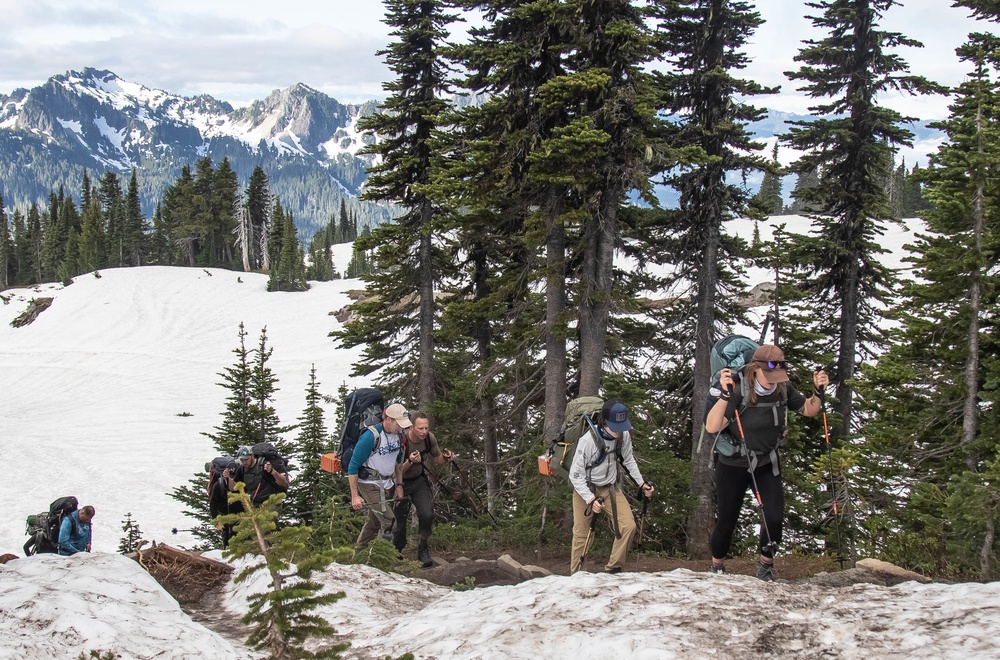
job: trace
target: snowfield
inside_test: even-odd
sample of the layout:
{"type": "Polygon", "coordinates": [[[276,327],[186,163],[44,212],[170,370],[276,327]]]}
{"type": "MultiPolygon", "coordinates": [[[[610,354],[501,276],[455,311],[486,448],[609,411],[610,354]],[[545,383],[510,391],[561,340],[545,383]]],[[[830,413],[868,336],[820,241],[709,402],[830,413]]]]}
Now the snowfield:
{"type": "MultiPolygon", "coordinates": [[[[413,652],[418,658],[509,659],[563,658],[584,659],[758,658],[768,656],[851,659],[938,658],[986,659],[1000,656],[1000,584],[920,584],[910,581],[891,588],[864,584],[837,588],[805,583],[763,583],[749,576],[722,576],[679,570],[663,573],[588,573],[540,578],[511,586],[494,586],[459,592],[414,578],[382,573],[369,567],[334,565],[317,577],[329,590],[345,592],[346,597],[320,612],[353,642],[345,657],[371,660],[413,652]]],[[[0,568],[0,658],[74,658],[91,650],[112,651],[124,659],[263,658],[192,621],[156,581],[131,560],[116,554],[97,553],[66,558],[50,555],[14,560],[0,568]]],[[[227,601],[235,616],[245,607],[245,598],[263,583],[262,579],[229,589],[227,601]]]]}

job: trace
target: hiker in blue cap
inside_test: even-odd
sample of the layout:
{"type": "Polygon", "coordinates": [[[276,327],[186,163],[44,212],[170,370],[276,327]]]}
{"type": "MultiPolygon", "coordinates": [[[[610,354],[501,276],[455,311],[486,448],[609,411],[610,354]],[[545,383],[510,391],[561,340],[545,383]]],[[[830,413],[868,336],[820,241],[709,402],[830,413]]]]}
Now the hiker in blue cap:
{"type": "Polygon", "coordinates": [[[630,432],[631,428],[627,407],[618,401],[608,400],[603,406],[597,422],[579,440],[570,470],[570,480],[574,488],[573,499],[574,522],[571,555],[571,573],[579,572],[593,539],[597,515],[607,511],[615,539],[605,572],[618,573],[623,570],[628,549],[636,530],[635,519],[625,495],[619,485],[619,461],[640,487],[644,497],[650,498],[654,491],[653,485],[644,481],[633,454],[630,432]]]}

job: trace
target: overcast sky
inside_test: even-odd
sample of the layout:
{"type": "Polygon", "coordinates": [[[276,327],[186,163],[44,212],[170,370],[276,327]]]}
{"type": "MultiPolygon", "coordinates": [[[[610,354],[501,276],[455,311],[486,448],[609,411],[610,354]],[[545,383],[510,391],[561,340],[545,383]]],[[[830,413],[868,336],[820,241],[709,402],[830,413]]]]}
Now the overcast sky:
{"type": "MultiPolygon", "coordinates": [[[[270,91],[301,82],[346,102],[383,97],[382,84],[391,74],[375,53],[389,42],[382,0],[157,0],[0,0],[0,93],[41,84],[51,76],[89,66],[110,70],[129,81],[187,96],[205,93],[240,105],[267,95],[270,91]]],[[[971,30],[987,31],[992,26],[967,19],[967,10],[951,8],[952,0],[905,0],[904,5],[890,9],[880,27],[897,31],[924,42],[926,48],[901,51],[914,72],[947,85],[960,82],[963,69],[953,52],[971,30]]],[[[756,5],[767,23],[758,31],[749,50],[755,61],[745,75],[767,85],[783,85],[782,94],[756,103],[781,110],[804,112],[809,104],[782,75],[796,66],[792,59],[812,26],[803,16],[809,10],[801,0],[763,0],[756,5]]],[[[906,112],[926,119],[943,117],[947,102],[942,100],[906,102],[906,112]]]]}

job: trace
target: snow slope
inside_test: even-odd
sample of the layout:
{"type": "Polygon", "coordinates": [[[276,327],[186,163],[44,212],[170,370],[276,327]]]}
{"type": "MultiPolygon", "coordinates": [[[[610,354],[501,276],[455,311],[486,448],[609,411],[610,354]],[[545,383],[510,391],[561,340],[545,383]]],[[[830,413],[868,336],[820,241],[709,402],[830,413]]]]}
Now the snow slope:
{"type": "MultiPolygon", "coordinates": [[[[330,314],[349,303],[346,291],[359,285],[354,279],[315,284],[303,293],[267,293],[265,275],[195,268],[145,267],[132,269],[110,269],[78,277],[71,286],[51,285],[2,293],[7,302],[0,307],[0,440],[9,471],[24,478],[0,478],[0,502],[6,503],[7,515],[0,517],[0,552],[20,553],[26,516],[48,508],[50,501],[70,493],[96,508],[94,549],[113,552],[119,543],[121,522],[129,511],[147,538],[191,546],[195,540],[187,533],[171,534],[172,528],[188,528],[190,521],[167,493],[184,483],[216,455],[211,440],[202,435],[219,425],[227,392],[217,374],[234,363],[240,321],[246,326],[248,349],[257,346],[262,327],[267,329],[268,345],[273,351],[269,364],[279,380],[275,406],[283,424],[295,423],[303,411],[311,364],[315,364],[322,393],[335,397],[340,383],[366,384],[348,377],[354,358],[326,335],[341,324],[330,314]],[[15,329],[9,324],[37,297],[54,297],[54,303],[29,325],[15,329]]],[[[328,427],[333,421],[332,408],[327,415],[328,427]]],[[[342,260],[350,251],[340,246],[342,260]]]]}

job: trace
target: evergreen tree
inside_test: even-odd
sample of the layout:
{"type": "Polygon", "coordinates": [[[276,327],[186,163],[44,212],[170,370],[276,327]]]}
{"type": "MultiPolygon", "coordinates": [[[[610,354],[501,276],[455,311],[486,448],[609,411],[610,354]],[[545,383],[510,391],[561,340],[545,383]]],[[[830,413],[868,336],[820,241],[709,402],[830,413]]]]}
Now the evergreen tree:
{"type": "Polygon", "coordinates": [[[246,347],[247,332],[242,321],[238,328],[239,345],[231,351],[235,356],[235,362],[218,374],[223,379],[218,385],[229,391],[221,424],[215,428],[214,433],[203,433],[212,440],[217,451],[222,454],[233,456],[241,445],[252,445],[256,440],[256,426],[251,408],[252,400],[252,351],[246,347]]]}
{"type": "Polygon", "coordinates": [[[148,244],[148,257],[149,263],[157,265],[174,265],[174,256],[172,248],[172,239],[170,229],[162,205],[158,203],[155,209],[152,221],[152,230],[148,244]]]}
{"type": "Polygon", "coordinates": [[[658,3],[659,37],[667,61],[673,64],[673,73],[663,74],[660,80],[661,97],[668,101],[662,112],[683,117],[683,121],[668,128],[668,143],[692,150],[702,162],[695,168],[672,169],[664,173],[666,181],[680,192],[680,208],[677,214],[661,214],[658,230],[667,232],[666,249],[651,258],[674,262],[680,278],[695,280],[691,301],[686,301],[673,322],[681,328],[680,355],[694,355],[692,402],[691,495],[699,503],[689,519],[688,530],[691,542],[687,552],[707,557],[708,539],[712,526],[712,474],[705,458],[697,453],[711,376],[710,349],[725,327],[744,318],[737,302],[745,286],[731,266],[745,256],[744,245],[723,234],[725,221],[755,216],[747,189],[730,181],[745,178],[751,173],[772,171],[774,166],[755,154],[763,147],[752,140],[746,125],[762,118],[767,112],[742,100],[776,91],[735,76],[749,61],[741,50],[763,20],[749,3],[692,0],[675,3],[658,3]]]}
{"type": "Polygon", "coordinates": [[[30,276],[30,249],[27,237],[27,229],[24,216],[20,209],[15,209],[12,218],[12,249],[13,256],[11,267],[14,274],[11,284],[27,284],[30,276]]]}
{"type": "Polygon", "coordinates": [[[138,522],[133,520],[131,512],[127,512],[121,528],[124,534],[120,541],[118,548],[118,552],[122,554],[128,554],[139,551],[144,542],[138,522]]]}
{"type": "Polygon", "coordinates": [[[331,604],[344,597],[343,592],[320,594],[322,586],[311,579],[313,572],[324,568],[335,559],[334,553],[308,550],[312,528],[305,526],[286,526],[278,531],[276,523],[284,494],[273,495],[259,507],[254,507],[242,484],[238,485],[230,501],[242,503],[243,512],[220,517],[220,522],[235,525],[235,535],[223,553],[229,560],[251,558],[252,562],[237,575],[234,582],[240,585],[264,569],[269,577],[269,587],[267,591],[250,595],[248,611],[241,621],[253,627],[246,644],[258,650],[267,649],[273,660],[291,660],[295,658],[338,658],[348,644],[337,644],[318,651],[305,651],[304,644],[313,638],[328,638],[336,632],[323,617],[310,613],[315,609],[331,604]]]}
{"type": "Polygon", "coordinates": [[[753,199],[753,203],[764,214],[770,216],[781,215],[784,211],[784,204],[782,192],[781,168],[778,159],[778,142],[775,143],[772,150],[771,162],[772,168],[764,172],[760,189],[753,199]]]}
{"type": "Polygon", "coordinates": [[[49,197],[49,208],[43,215],[44,236],[42,244],[41,260],[42,264],[42,276],[45,281],[50,281],[56,277],[58,269],[64,257],[65,246],[68,233],[68,228],[61,220],[59,212],[61,206],[54,192],[49,197]]]}
{"type": "Polygon", "coordinates": [[[334,270],[332,260],[330,233],[329,229],[333,224],[331,220],[326,230],[316,233],[309,245],[309,263],[306,273],[307,280],[328,281],[334,278],[334,270]]]}
{"type": "Polygon", "coordinates": [[[22,249],[23,258],[19,264],[20,270],[18,279],[23,283],[30,284],[37,284],[43,282],[42,246],[44,237],[42,229],[40,212],[36,203],[31,203],[26,222],[26,230],[23,236],[24,245],[22,249]]]}
{"type": "Polygon", "coordinates": [[[124,245],[124,252],[129,265],[136,266],[143,265],[146,253],[146,238],[148,231],[148,224],[141,210],[136,169],[133,167],[124,203],[124,225],[123,229],[124,245]]]}
{"type": "Polygon", "coordinates": [[[288,447],[280,435],[296,428],[296,425],[282,426],[273,403],[278,380],[268,363],[273,352],[267,345],[266,327],[261,330],[259,342],[250,364],[249,393],[249,413],[253,426],[253,444],[261,442],[272,443],[282,456],[288,455],[288,447]]]}
{"type": "Polygon", "coordinates": [[[88,170],[85,168],[83,172],[81,184],[81,209],[85,209],[89,207],[93,200],[92,197],[92,184],[89,175],[88,170]]]}
{"type": "Polygon", "coordinates": [[[973,34],[956,53],[973,68],[956,92],[947,120],[931,124],[948,136],[921,173],[930,207],[923,215],[929,232],[919,235],[914,247],[914,278],[891,316],[902,324],[893,336],[893,346],[865,376],[864,383],[870,387],[873,412],[865,429],[864,464],[866,501],[885,504],[868,515],[883,524],[867,526],[870,545],[890,547],[903,564],[924,566],[949,573],[978,572],[982,580],[994,579],[998,565],[994,557],[1000,493],[995,480],[998,458],[994,436],[996,415],[984,402],[997,401],[996,338],[992,329],[1000,280],[993,265],[1000,245],[1000,193],[996,168],[1000,147],[1000,39],[991,34],[973,34]],[[899,500],[893,495],[901,487],[908,497],[899,500]],[[909,532],[901,537],[895,534],[900,527],[909,532]],[[906,544],[917,536],[923,542],[906,544]]]}
{"type": "Polygon", "coordinates": [[[105,254],[106,241],[101,210],[98,203],[93,202],[83,209],[81,234],[79,240],[79,252],[78,265],[80,272],[87,272],[94,271],[104,268],[107,264],[105,254]]]}
{"type": "Polygon", "coordinates": [[[234,262],[234,244],[237,228],[236,220],[233,215],[233,210],[236,206],[239,195],[238,178],[228,158],[224,157],[213,175],[212,186],[212,221],[210,233],[213,250],[212,263],[230,269],[234,262]]]}
{"type": "Polygon", "coordinates": [[[286,506],[292,517],[307,525],[312,525],[321,510],[334,494],[334,483],[320,467],[321,455],[331,449],[332,439],[328,434],[321,405],[322,399],[316,377],[316,367],[312,365],[306,393],[306,405],[299,419],[299,433],[292,447],[291,454],[298,462],[299,472],[290,490],[286,506]]]}
{"type": "Polygon", "coordinates": [[[292,215],[289,211],[285,214],[276,213],[275,217],[283,217],[283,234],[281,244],[281,251],[276,266],[272,268],[267,286],[267,291],[303,291],[308,290],[309,286],[306,280],[304,258],[297,239],[297,232],[292,215]]]}
{"type": "Polygon", "coordinates": [[[811,97],[829,99],[811,108],[814,119],[790,122],[792,128],[783,138],[804,155],[791,166],[794,172],[816,171],[822,167],[823,175],[818,186],[809,190],[803,201],[819,206],[815,219],[819,237],[804,244],[802,262],[811,265],[806,288],[814,293],[809,303],[818,334],[828,337],[823,347],[833,347],[838,357],[834,376],[839,382],[835,407],[840,422],[836,434],[844,438],[854,429],[854,379],[858,357],[869,355],[884,339],[878,326],[880,303],[888,303],[895,278],[878,261],[879,247],[877,240],[891,214],[883,185],[892,165],[890,146],[911,143],[912,133],[901,126],[912,119],[877,104],[878,95],[889,88],[917,94],[941,93],[945,89],[918,76],[904,75],[909,69],[903,59],[886,49],[922,44],[901,34],[877,29],[882,13],[897,3],[893,0],[821,0],[808,4],[822,13],[811,18],[814,25],[830,34],[821,40],[808,40],[795,59],[802,67],[786,74],[793,80],[807,81],[801,89],[811,97]]]}
{"type": "Polygon", "coordinates": [[[256,166],[252,173],[245,193],[246,197],[245,203],[247,218],[247,243],[250,249],[250,269],[255,270],[266,270],[265,257],[261,250],[261,246],[266,244],[266,236],[271,223],[272,198],[270,190],[269,179],[260,166],[256,166]]]}
{"type": "Polygon", "coordinates": [[[173,185],[165,191],[162,202],[162,221],[161,236],[171,251],[178,247],[177,262],[184,260],[188,266],[195,266],[198,249],[198,237],[195,224],[191,219],[195,212],[194,180],[189,166],[184,165],[178,178],[173,185]]]}
{"type": "MultiPolygon", "coordinates": [[[[221,372],[222,382],[216,383],[229,391],[221,422],[212,433],[202,433],[212,440],[217,455],[233,456],[241,445],[253,445],[257,440],[258,424],[253,411],[253,352],[246,347],[246,333],[243,323],[239,324],[239,345],[232,351],[236,357],[234,364],[221,372]]],[[[192,535],[206,543],[205,547],[222,547],[222,532],[211,523],[206,487],[208,476],[205,472],[196,472],[185,485],[174,488],[169,495],[187,507],[183,513],[197,521],[191,531],[192,535]]]]}
{"type": "MultiPolygon", "coordinates": [[[[447,70],[441,52],[447,26],[455,17],[444,12],[445,1],[386,0],[386,23],[394,28],[395,41],[381,53],[398,78],[383,85],[390,95],[383,103],[381,111],[361,120],[359,129],[378,134],[381,138],[363,151],[380,157],[371,168],[362,199],[398,203],[404,214],[393,223],[378,228],[372,233],[379,246],[381,269],[373,274],[368,288],[377,292],[385,308],[397,307],[405,299],[416,296],[415,318],[404,322],[397,314],[389,323],[394,334],[407,336],[416,348],[416,397],[424,408],[434,399],[435,370],[433,341],[437,312],[434,295],[436,281],[442,269],[434,250],[435,233],[433,223],[438,212],[429,187],[435,175],[436,133],[448,103],[441,97],[449,91],[446,81],[447,70]]],[[[360,320],[381,335],[387,325],[384,313],[377,312],[360,320]]]]}
{"type": "Polygon", "coordinates": [[[0,194],[0,292],[10,287],[16,274],[16,267],[14,259],[14,249],[8,219],[4,205],[2,194],[0,194]]]}
{"type": "Polygon", "coordinates": [[[791,193],[792,201],[789,209],[792,214],[806,214],[818,212],[820,206],[813,202],[808,201],[818,187],[821,179],[819,167],[813,169],[797,172],[796,183],[791,193]]]}
{"type": "Polygon", "coordinates": [[[113,172],[107,172],[101,177],[98,191],[103,217],[106,223],[105,227],[107,252],[106,256],[109,266],[120,267],[127,265],[126,255],[129,241],[127,234],[126,207],[120,182],[117,175],[113,172]]]}
{"type": "Polygon", "coordinates": [[[263,262],[269,272],[276,269],[279,264],[282,252],[286,218],[280,199],[274,197],[270,218],[270,222],[262,236],[262,247],[266,252],[266,256],[263,262]]]}
{"type": "Polygon", "coordinates": [[[351,222],[348,215],[344,198],[342,196],[340,206],[338,232],[337,237],[333,242],[340,243],[353,242],[357,237],[357,230],[356,223],[351,222]]]}
{"type": "Polygon", "coordinates": [[[64,284],[68,285],[72,280],[72,278],[81,273],[79,265],[79,243],[76,228],[70,227],[66,243],[64,259],[58,270],[57,277],[64,284]]]}

